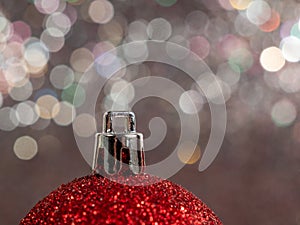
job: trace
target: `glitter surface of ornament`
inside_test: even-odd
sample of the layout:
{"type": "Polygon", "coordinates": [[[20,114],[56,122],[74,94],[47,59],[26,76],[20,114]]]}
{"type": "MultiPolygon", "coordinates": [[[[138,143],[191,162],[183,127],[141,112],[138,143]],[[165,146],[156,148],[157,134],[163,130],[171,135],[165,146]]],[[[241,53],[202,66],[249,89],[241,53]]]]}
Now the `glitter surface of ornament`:
{"type": "Polygon", "coordinates": [[[133,176],[125,178],[120,177],[116,179],[126,179],[126,185],[111,180],[98,175],[92,175],[77,179],[65,185],[60,186],[58,189],[52,192],[35,206],[20,223],[21,225],[44,224],[96,225],[105,224],[116,224],[114,225],[129,224],[166,224],[221,225],[222,223],[212,211],[201,201],[195,196],[179,186],[169,181],[145,174],[133,176]]]}

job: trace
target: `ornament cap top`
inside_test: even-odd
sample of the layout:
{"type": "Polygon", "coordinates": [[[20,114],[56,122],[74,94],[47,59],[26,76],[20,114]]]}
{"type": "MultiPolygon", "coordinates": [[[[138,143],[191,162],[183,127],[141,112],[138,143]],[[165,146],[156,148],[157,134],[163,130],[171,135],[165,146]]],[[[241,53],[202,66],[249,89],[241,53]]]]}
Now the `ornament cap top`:
{"type": "Polygon", "coordinates": [[[102,133],[97,133],[96,136],[94,157],[93,164],[93,171],[97,173],[105,172],[106,174],[113,175],[122,173],[123,174],[138,174],[143,172],[145,164],[144,161],[143,138],[142,134],[136,132],[136,126],[135,115],[133,112],[125,111],[109,111],[103,114],[103,129],[102,133]],[[117,131],[114,127],[114,123],[117,118],[124,119],[124,124],[121,131],[117,131]]]}
{"type": "Polygon", "coordinates": [[[118,117],[122,117],[126,118],[126,121],[125,128],[124,132],[134,132],[136,131],[135,122],[135,115],[133,112],[121,111],[109,111],[103,114],[103,132],[107,133],[111,132],[115,132],[113,129],[112,122],[114,118],[118,117]]]}

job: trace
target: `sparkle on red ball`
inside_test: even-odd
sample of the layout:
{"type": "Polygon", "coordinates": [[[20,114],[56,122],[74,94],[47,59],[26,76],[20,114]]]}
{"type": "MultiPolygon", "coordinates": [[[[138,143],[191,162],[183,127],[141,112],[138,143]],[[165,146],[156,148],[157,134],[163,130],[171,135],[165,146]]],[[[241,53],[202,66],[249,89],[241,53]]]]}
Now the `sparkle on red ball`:
{"type": "Polygon", "coordinates": [[[166,180],[162,180],[153,176],[143,174],[127,178],[128,185],[118,183],[98,175],[92,175],[77,179],[65,185],[60,186],[59,188],[51,193],[34,207],[20,223],[22,225],[28,225],[37,224],[41,225],[46,224],[94,225],[109,224],[121,225],[136,224],[179,224],[222,225],[221,221],[215,215],[205,204],[192,194],[181,187],[166,180]]]}

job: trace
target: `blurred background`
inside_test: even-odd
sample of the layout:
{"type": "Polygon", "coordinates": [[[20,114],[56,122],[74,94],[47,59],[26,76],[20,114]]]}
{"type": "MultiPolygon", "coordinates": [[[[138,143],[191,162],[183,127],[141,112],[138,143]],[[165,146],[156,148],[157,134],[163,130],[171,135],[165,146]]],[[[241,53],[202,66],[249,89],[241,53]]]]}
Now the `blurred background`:
{"type": "MultiPolygon", "coordinates": [[[[300,5],[298,0],[273,1],[255,0],[146,0],[0,0],[0,159],[0,224],[7,225],[17,224],[38,201],[61,184],[90,173],[91,169],[82,156],[76,144],[74,133],[81,137],[90,137],[97,131],[94,122],[101,124],[101,113],[110,109],[119,90],[127,85],[125,98],[116,104],[124,107],[134,99],[135,91],[130,82],[140,77],[161,76],[173,80],[183,87],[185,91],[178,100],[182,111],[188,114],[196,114],[200,117],[201,131],[199,142],[191,158],[187,157],[193,143],[180,143],[178,158],[187,165],[170,179],[191,191],[211,207],[224,223],[233,225],[250,224],[265,225],[300,224],[300,148],[300,122],[298,117],[300,94],[300,5]],[[166,65],[146,62],[132,65],[122,71],[106,84],[98,99],[99,118],[95,118],[90,115],[76,115],[76,108],[89,100],[79,82],[84,73],[98,57],[121,44],[148,39],[173,42],[187,48],[199,56],[216,76],[226,102],[227,114],[227,128],[223,144],[217,157],[209,168],[203,172],[198,172],[198,165],[208,140],[211,125],[210,110],[206,97],[200,94],[191,79],[181,71],[166,65]],[[187,101],[187,97],[192,99],[196,109],[187,101]],[[74,100],[76,90],[79,97],[74,100]]],[[[143,133],[147,139],[153,136],[161,143],[146,155],[146,163],[151,164],[164,159],[174,147],[180,134],[179,116],[173,106],[165,100],[157,98],[147,98],[133,106],[137,119],[138,131],[143,133]],[[154,117],[162,117],[166,126],[166,135],[159,130],[148,128],[149,122],[154,117]]],[[[214,85],[208,82],[209,93],[214,96],[214,85]]],[[[171,55],[180,58],[174,51],[171,55]]]]}

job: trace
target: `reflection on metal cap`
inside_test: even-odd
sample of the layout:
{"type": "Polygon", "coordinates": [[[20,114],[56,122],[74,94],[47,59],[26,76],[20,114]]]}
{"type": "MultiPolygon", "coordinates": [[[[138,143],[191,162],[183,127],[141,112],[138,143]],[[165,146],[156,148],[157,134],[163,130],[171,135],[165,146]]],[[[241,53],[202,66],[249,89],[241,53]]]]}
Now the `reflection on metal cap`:
{"type": "Polygon", "coordinates": [[[93,163],[93,170],[97,173],[103,169],[108,174],[113,175],[121,173],[132,174],[138,174],[143,172],[145,164],[144,162],[143,139],[143,135],[136,132],[135,121],[135,116],[133,112],[119,111],[108,111],[103,116],[103,133],[96,133],[95,151],[93,163]],[[115,131],[113,127],[114,119],[117,118],[124,118],[124,130],[120,131],[115,131]]]}

